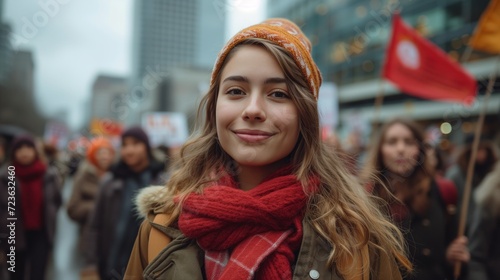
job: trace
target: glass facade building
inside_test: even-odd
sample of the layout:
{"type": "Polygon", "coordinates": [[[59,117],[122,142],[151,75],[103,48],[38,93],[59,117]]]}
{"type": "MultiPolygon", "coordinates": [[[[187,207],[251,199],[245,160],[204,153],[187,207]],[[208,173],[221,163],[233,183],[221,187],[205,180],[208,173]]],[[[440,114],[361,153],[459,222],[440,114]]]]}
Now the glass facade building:
{"type": "Polygon", "coordinates": [[[186,66],[206,68],[211,68],[215,60],[218,51],[224,43],[224,31],[225,21],[224,14],[217,11],[212,1],[192,0],[177,1],[173,0],[136,0],[134,8],[133,55],[133,75],[135,79],[141,79],[146,73],[148,67],[156,71],[164,73],[177,66],[186,66]]]}
{"type": "MultiPolygon", "coordinates": [[[[495,62],[492,55],[474,51],[462,66],[478,80],[478,102],[470,108],[457,104],[425,100],[404,94],[391,84],[381,79],[381,72],[391,31],[393,12],[399,11],[404,21],[444,51],[454,60],[461,61],[469,39],[490,0],[312,0],[306,1],[268,0],[268,17],[285,17],[299,25],[313,44],[313,57],[322,72],[324,81],[334,82],[338,87],[340,135],[345,135],[355,126],[369,128],[375,119],[374,106],[377,95],[382,92],[384,96],[383,106],[377,117],[381,122],[393,117],[404,116],[414,119],[426,124],[449,121],[457,131],[463,130],[461,123],[474,122],[482,105],[482,100],[490,73],[495,70],[495,62]]],[[[486,129],[500,120],[500,83],[496,82],[491,99],[486,106],[486,129]]]]}
{"type": "MultiPolygon", "coordinates": [[[[132,58],[132,74],[128,101],[122,101],[134,110],[129,110],[124,123],[136,123],[140,121],[142,113],[165,109],[168,104],[164,104],[167,100],[171,100],[177,92],[165,89],[163,85],[167,79],[186,68],[210,71],[219,51],[223,46],[225,38],[226,0],[207,1],[203,0],[135,0],[134,7],[132,58]]],[[[191,103],[189,99],[185,98],[185,103],[191,103]]]]}
{"type": "Polygon", "coordinates": [[[490,0],[424,0],[420,1],[410,0],[339,0],[331,1],[319,0],[290,2],[285,9],[279,3],[289,3],[283,0],[274,1],[269,0],[268,9],[270,17],[286,17],[297,23],[311,40],[314,46],[314,58],[323,73],[325,80],[334,82],[339,86],[372,79],[378,78],[382,67],[386,46],[389,39],[391,26],[391,16],[394,11],[399,10],[404,20],[419,32],[444,50],[453,58],[458,60],[481,14],[490,0]]]}

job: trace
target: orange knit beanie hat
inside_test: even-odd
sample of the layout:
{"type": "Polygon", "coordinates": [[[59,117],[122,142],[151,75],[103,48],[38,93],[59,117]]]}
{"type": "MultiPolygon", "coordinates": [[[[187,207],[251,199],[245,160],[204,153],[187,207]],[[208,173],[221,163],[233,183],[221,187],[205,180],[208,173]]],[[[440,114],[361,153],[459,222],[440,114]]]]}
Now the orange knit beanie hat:
{"type": "Polygon", "coordinates": [[[268,40],[286,49],[293,58],[296,64],[300,69],[304,78],[307,82],[313,97],[317,100],[322,79],[321,73],[312,58],[311,53],[312,46],[310,42],[297,25],[287,19],[279,18],[273,18],[256,25],[251,26],[242,30],[230,39],[219,54],[212,72],[211,84],[214,83],[218,72],[220,71],[226,57],[233,48],[246,39],[253,38],[259,38],[268,40]]]}

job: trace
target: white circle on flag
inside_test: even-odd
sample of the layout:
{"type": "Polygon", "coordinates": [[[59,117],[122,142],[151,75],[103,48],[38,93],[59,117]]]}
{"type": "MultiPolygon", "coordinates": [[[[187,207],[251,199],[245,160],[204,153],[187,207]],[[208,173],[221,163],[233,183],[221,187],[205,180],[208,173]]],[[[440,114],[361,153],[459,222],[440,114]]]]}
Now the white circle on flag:
{"type": "Polygon", "coordinates": [[[413,69],[417,69],[420,65],[420,55],[417,48],[416,47],[411,41],[407,40],[403,40],[398,43],[397,50],[397,55],[402,64],[407,67],[413,69]]]}

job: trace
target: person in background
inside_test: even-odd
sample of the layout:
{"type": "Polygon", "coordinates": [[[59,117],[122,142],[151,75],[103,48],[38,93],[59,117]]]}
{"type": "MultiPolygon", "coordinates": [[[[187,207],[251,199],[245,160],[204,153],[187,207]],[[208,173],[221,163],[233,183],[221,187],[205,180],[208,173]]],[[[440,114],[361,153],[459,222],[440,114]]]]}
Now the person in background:
{"type": "Polygon", "coordinates": [[[80,150],[78,149],[77,149],[69,152],[69,160],[67,161],[67,165],[69,172],[69,176],[74,176],[76,173],[78,169],[80,163],[84,157],[80,150]]]}
{"type": "Polygon", "coordinates": [[[86,245],[83,238],[84,229],[88,222],[95,205],[99,191],[99,184],[101,180],[110,167],[114,160],[115,150],[108,139],[100,137],[92,140],[87,150],[86,161],[81,163],[75,176],[73,186],[71,197],[67,205],[67,212],[69,217],[80,225],[79,249],[82,253],[86,245]]]}
{"type": "Polygon", "coordinates": [[[427,280],[432,279],[452,279],[451,270],[453,264],[458,261],[467,263],[470,257],[467,248],[467,241],[465,237],[456,238],[456,229],[454,205],[456,201],[456,188],[449,182],[443,184],[435,178],[435,170],[432,169],[424,147],[424,135],[421,129],[415,122],[397,117],[383,125],[371,149],[369,157],[362,176],[365,181],[370,192],[388,203],[388,213],[403,232],[409,247],[410,257],[415,269],[413,275],[408,275],[407,279],[427,280]]]}
{"type": "Polygon", "coordinates": [[[260,24],[248,27],[234,36],[221,51],[213,71],[210,87],[200,105],[196,132],[182,148],[167,186],[152,187],[142,190],[137,200],[140,212],[145,218],[131,255],[124,279],[187,279],[191,280],[212,279],[379,279],[390,280],[401,279],[400,268],[404,271],[412,269],[403,249],[403,238],[397,228],[387,220],[347,168],[339,155],[328,148],[321,140],[317,99],[321,82],[321,75],[310,53],[312,46],[297,25],[285,19],[269,19],[260,24]]]}
{"type": "Polygon", "coordinates": [[[349,171],[354,175],[356,175],[358,171],[357,168],[356,158],[353,156],[347,153],[343,148],[340,140],[336,134],[335,133],[331,133],[329,134],[324,136],[322,140],[332,153],[336,153],[339,157],[341,157],[349,171]]]}
{"type": "Polygon", "coordinates": [[[435,171],[434,172],[435,176],[440,178],[444,178],[447,168],[442,152],[437,146],[430,143],[426,141],[425,143],[424,141],[424,146],[426,154],[426,156],[429,161],[430,168],[435,171]]]}
{"type": "Polygon", "coordinates": [[[8,253],[9,247],[6,236],[10,236],[9,229],[5,223],[9,223],[7,218],[16,218],[15,225],[15,273],[8,273],[11,279],[25,280],[25,276],[31,279],[44,279],[48,260],[53,245],[56,226],[56,214],[62,202],[60,191],[60,182],[57,176],[57,171],[52,167],[48,166],[41,160],[36,148],[34,139],[29,135],[23,135],[14,139],[11,148],[11,160],[8,165],[13,167],[3,169],[0,176],[2,190],[0,194],[0,216],[2,225],[0,229],[0,250],[3,254],[8,253]],[[14,200],[8,191],[8,187],[15,187],[14,200]],[[8,207],[14,207],[14,211],[7,211],[8,207]],[[14,205],[8,202],[15,202],[14,205]]]}
{"type": "MultiPolygon", "coordinates": [[[[465,188],[467,171],[472,152],[472,137],[469,137],[466,141],[467,144],[461,152],[458,157],[456,164],[450,167],[444,176],[453,181],[457,188],[458,192],[458,199],[457,210],[459,214],[462,206],[463,193],[465,188]]],[[[494,165],[497,160],[497,155],[493,145],[491,142],[485,140],[481,140],[478,149],[473,174],[471,188],[472,186],[472,193],[489,172],[490,173],[493,169],[494,165]]],[[[471,194],[469,201],[467,216],[467,229],[472,220],[471,218],[474,212],[475,202],[471,194]]]]}
{"type": "Polygon", "coordinates": [[[471,259],[469,267],[469,272],[467,280],[493,280],[500,279],[500,161],[497,162],[494,168],[479,185],[474,192],[474,200],[476,204],[470,223],[469,234],[469,248],[471,255],[471,259]]]}
{"type": "Polygon", "coordinates": [[[352,158],[355,165],[355,170],[360,171],[366,159],[366,148],[365,144],[363,140],[363,134],[362,130],[358,129],[354,129],[347,135],[347,139],[345,141],[344,149],[347,154],[352,158]]]}
{"type": "Polygon", "coordinates": [[[69,171],[67,166],[60,161],[59,156],[59,152],[56,146],[52,144],[48,143],[44,143],[43,146],[43,151],[46,157],[47,163],[50,166],[57,170],[61,183],[61,186],[64,186],[65,178],[69,171]]]}
{"type": "Polygon", "coordinates": [[[100,186],[100,190],[97,201],[84,237],[86,245],[84,255],[86,266],[82,272],[82,276],[94,275],[98,274],[101,280],[108,279],[122,278],[131,251],[141,222],[137,218],[134,211],[133,198],[140,189],[153,184],[164,184],[165,166],[153,158],[148,136],[141,127],[131,127],[123,132],[121,139],[120,159],[105,176],[100,186]]]}

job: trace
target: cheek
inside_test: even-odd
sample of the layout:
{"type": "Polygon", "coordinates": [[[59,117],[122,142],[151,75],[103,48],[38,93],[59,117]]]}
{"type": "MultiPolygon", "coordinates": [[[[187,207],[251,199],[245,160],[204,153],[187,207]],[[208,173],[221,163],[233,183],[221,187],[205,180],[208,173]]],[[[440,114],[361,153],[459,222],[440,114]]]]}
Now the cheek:
{"type": "Polygon", "coordinates": [[[125,148],[122,148],[120,152],[120,156],[123,157],[125,157],[128,153],[129,155],[129,147],[125,148]]]}
{"type": "Polygon", "coordinates": [[[216,107],[216,115],[215,113],[216,125],[217,132],[218,134],[222,131],[220,130],[225,128],[241,114],[241,112],[236,104],[230,104],[227,102],[222,101],[218,101],[216,107]]]}
{"type": "Polygon", "coordinates": [[[272,115],[267,115],[274,120],[274,124],[278,129],[282,131],[286,131],[292,135],[297,134],[297,137],[299,132],[299,119],[297,110],[294,108],[284,108],[280,108],[276,110],[272,110],[272,115]]]}
{"type": "Polygon", "coordinates": [[[21,158],[23,155],[23,151],[19,150],[18,149],[15,153],[15,158],[21,158]]]}
{"type": "Polygon", "coordinates": [[[409,150],[409,152],[408,157],[415,160],[415,161],[418,160],[419,156],[419,152],[420,154],[418,147],[411,147],[409,150]]]}
{"type": "Polygon", "coordinates": [[[135,154],[138,156],[147,156],[147,147],[146,149],[145,145],[138,145],[135,150],[135,154]]]}
{"type": "Polygon", "coordinates": [[[280,109],[276,111],[275,117],[280,120],[281,120],[281,123],[289,125],[290,124],[294,125],[298,127],[299,123],[299,118],[297,110],[298,109],[286,107],[280,109]]]}
{"type": "Polygon", "coordinates": [[[97,156],[97,160],[100,162],[104,162],[108,161],[109,157],[109,156],[105,154],[102,154],[97,156]]]}
{"type": "Polygon", "coordinates": [[[392,150],[390,146],[384,144],[381,148],[381,155],[384,162],[391,158],[391,156],[392,150]]]}

